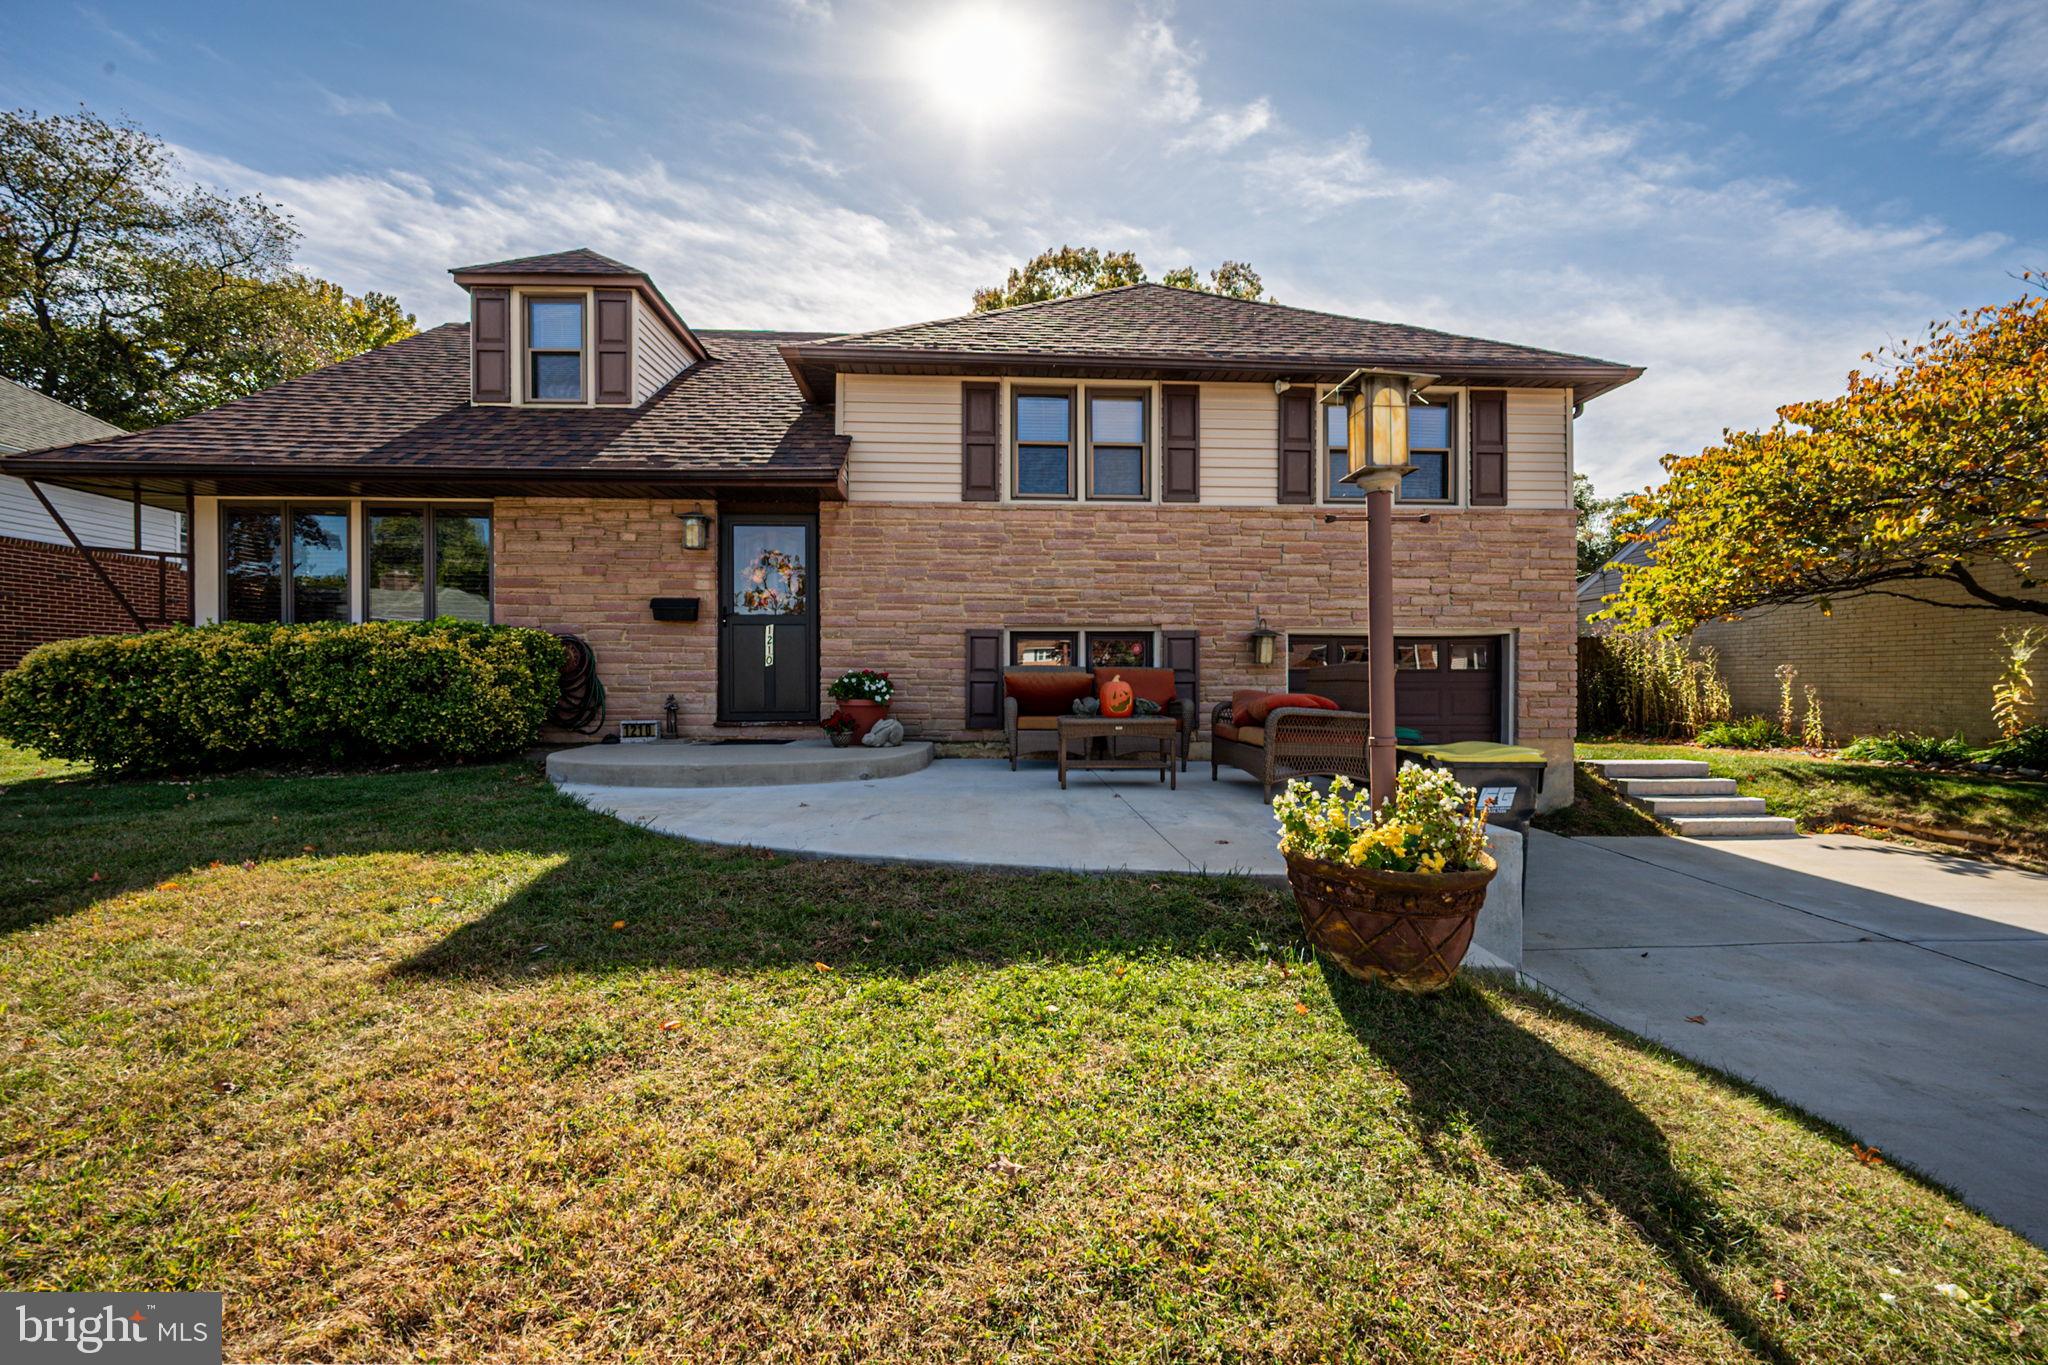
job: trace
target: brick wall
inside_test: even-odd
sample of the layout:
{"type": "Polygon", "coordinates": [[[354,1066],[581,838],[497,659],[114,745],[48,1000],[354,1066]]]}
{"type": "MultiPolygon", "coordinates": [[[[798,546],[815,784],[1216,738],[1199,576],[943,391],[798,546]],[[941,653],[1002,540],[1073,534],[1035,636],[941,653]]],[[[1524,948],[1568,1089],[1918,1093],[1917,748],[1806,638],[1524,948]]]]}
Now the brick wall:
{"type": "MultiPolygon", "coordinates": [[[[1711,622],[1695,631],[1694,643],[1715,649],[1737,714],[1778,715],[1777,666],[1788,662],[1799,670],[1801,689],[1808,682],[1818,688],[1829,734],[1837,739],[1895,730],[1961,735],[1977,743],[1992,739],[1991,688],[2005,655],[1999,632],[2045,623],[2041,616],[2022,612],[1946,608],[1876,595],[1837,600],[1826,618],[1815,605],[1768,608],[1733,622],[1711,622]]],[[[2024,598],[2048,601],[2048,595],[2023,590],[2011,571],[1987,566],[1975,572],[1988,588],[2024,598]]],[[[1960,589],[1945,585],[1915,585],[1905,590],[1938,601],[1971,601],[1960,589]]]]}
{"type": "MultiPolygon", "coordinates": [[[[900,686],[895,712],[915,733],[947,738],[964,736],[966,630],[1088,625],[1198,630],[1204,707],[1240,686],[1285,686],[1284,660],[1262,673],[1252,665],[1248,640],[1256,607],[1281,632],[1363,632],[1366,627],[1362,520],[1323,525],[1323,508],[1026,506],[860,503],[820,508],[821,671],[828,678],[857,665],[886,667],[900,686]]],[[[499,499],[496,505],[497,619],[576,631],[595,645],[613,717],[657,717],[666,694],[676,694],[688,734],[716,734],[716,555],[681,551],[678,515],[711,506],[680,501],[499,499]],[[660,594],[703,598],[703,620],[688,625],[652,622],[646,600],[660,594]]],[[[1576,689],[1573,518],[1568,510],[1485,510],[1435,513],[1430,522],[1396,521],[1396,629],[1495,630],[1518,634],[1514,692],[1518,739],[1552,756],[1545,796],[1568,794],[1576,689]]]]}
{"type": "MultiPolygon", "coordinates": [[[[74,548],[11,537],[0,537],[0,669],[12,667],[29,649],[46,642],[83,636],[134,632],[136,626],[74,548]]],[[[96,557],[144,617],[154,617],[159,607],[157,561],[112,553],[96,557]]],[[[183,567],[174,561],[165,568],[163,611],[172,621],[189,620],[188,588],[183,567]]]]}

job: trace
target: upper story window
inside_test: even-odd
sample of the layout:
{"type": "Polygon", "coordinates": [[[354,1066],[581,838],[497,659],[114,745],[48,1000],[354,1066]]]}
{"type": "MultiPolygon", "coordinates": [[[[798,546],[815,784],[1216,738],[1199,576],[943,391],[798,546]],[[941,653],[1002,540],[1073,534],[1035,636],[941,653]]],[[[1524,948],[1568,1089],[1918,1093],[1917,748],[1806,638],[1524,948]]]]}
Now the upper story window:
{"type": "Polygon", "coordinates": [[[1409,463],[1416,467],[1403,478],[1397,499],[1404,502],[1448,502],[1453,500],[1452,456],[1456,396],[1444,395],[1426,404],[1417,402],[1411,404],[1409,415],[1409,463]]]}
{"type": "Polygon", "coordinates": [[[1143,500],[1149,495],[1147,450],[1148,402],[1145,393],[1100,394],[1091,389],[1088,398],[1088,496],[1092,499],[1120,499],[1143,500]]]}
{"type": "Polygon", "coordinates": [[[1323,408],[1326,433],[1326,495],[1332,499],[1352,499],[1364,497],[1364,490],[1357,485],[1342,482],[1350,470],[1348,413],[1344,407],[1327,406],[1323,408]]]}
{"type": "Polygon", "coordinates": [[[533,297],[527,300],[526,332],[528,397],[535,402],[580,402],[583,398],[584,302],[579,298],[533,297]]]}
{"type": "Polygon", "coordinates": [[[1013,496],[1021,499],[1074,497],[1073,392],[1017,391],[1012,419],[1015,436],[1013,496]]]}

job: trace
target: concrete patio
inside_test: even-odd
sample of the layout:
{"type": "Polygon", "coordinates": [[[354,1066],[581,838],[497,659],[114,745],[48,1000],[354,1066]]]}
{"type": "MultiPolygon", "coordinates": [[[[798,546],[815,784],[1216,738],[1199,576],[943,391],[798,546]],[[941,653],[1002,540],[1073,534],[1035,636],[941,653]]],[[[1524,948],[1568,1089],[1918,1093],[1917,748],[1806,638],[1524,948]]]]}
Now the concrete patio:
{"type": "MultiPolygon", "coordinates": [[[[1051,763],[1027,761],[1018,772],[1000,760],[948,759],[888,780],[765,786],[749,790],[595,785],[564,780],[551,764],[561,790],[593,808],[665,834],[800,855],[1082,873],[1188,873],[1284,879],[1286,867],[1276,847],[1277,829],[1256,781],[1232,770],[1212,782],[1207,763],[1192,764],[1173,791],[1151,774],[1137,771],[1074,771],[1069,791],[1060,789],[1051,763]]],[[[1493,830],[1490,844],[1500,868],[1475,935],[1469,966],[1513,968],[1521,954],[1522,835],[1493,830]]]]}
{"type": "Polygon", "coordinates": [[[1572,1003],[1707,1065],[1751,1081],[1952,1187],[1976,1206],[2043,1246],[2048,1243],[2048,938],[2048,876],[1851,836],[1704,842],[1675,838],[1563,838],[1535,831],[1529,836],[1524,975],[1572,1003]]]}

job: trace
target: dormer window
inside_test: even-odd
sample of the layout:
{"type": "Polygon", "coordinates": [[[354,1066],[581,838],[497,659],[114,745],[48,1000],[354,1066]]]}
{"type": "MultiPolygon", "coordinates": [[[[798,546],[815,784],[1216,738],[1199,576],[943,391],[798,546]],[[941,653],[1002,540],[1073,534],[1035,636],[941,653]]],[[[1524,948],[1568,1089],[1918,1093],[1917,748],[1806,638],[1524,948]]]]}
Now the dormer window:
{"type": "Polygon", "coordinates": [[[584,304],[581,298],[532,297],[527,300],[528,393],[534,402],[581,402],[583,398],[584,304]]]}

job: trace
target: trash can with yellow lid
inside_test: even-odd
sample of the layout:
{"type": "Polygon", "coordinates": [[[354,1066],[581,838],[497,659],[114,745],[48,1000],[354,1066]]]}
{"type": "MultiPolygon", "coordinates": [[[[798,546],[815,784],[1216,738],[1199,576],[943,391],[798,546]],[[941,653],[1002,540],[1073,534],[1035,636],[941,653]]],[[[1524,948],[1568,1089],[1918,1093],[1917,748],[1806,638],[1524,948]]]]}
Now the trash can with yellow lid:
{"type": "Polygon", "coordinates": [[[1523,746],[1480,741],[1464,741],[1442,744],[1399,744],[1400,760],[1448,769],[1461,784],[1477,790],[1481,804],[1494,802],[1488,816],[1490,822],[1518,830],[1526,829],[1535,810],[1535,801],[1543,786],[1546,757],[1540,750],[1523,746]]]}

